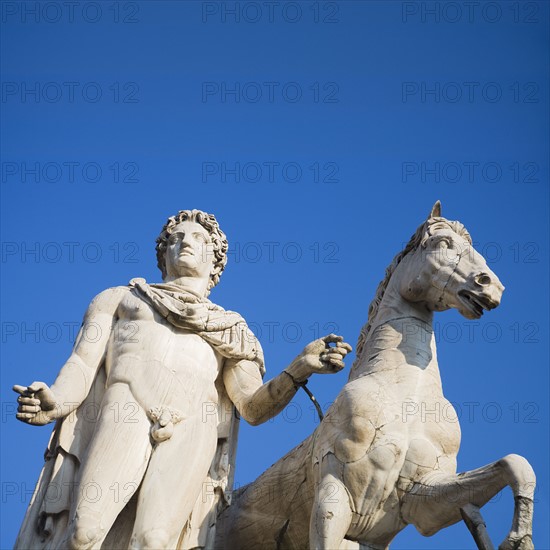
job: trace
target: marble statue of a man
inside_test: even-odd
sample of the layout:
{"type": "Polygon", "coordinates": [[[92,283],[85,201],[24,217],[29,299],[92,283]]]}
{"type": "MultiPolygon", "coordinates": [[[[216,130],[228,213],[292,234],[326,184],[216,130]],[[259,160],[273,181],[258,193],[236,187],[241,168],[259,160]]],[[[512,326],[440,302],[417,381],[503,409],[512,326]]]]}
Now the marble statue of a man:
{"type": "Polygon", "coordinates": [[[213,215],[189,209],[169,218],[157,240],[157,260],[163,275],[163,284],[147,284],[144,279],[133,279],[128,286],[105,289],[90,303],[72,353],[51,388],[41,381],[13,388],[19,394],[17,419],[32,425],[42,425],[58,420],[46,453],[46,462],[16,543],[16,548],[70,549],[124,548],[149,549],[210,547],[216,508],[224,499],[232,478],[236,436],[235,407],[243,418],[255,426],[278,414],[294,395],[300,383],[314,373],[333,373],[343,368],[343,359],[351,348],[334,334],[310,343],[280,375],[263,385],[264,364],[261,346],[240,315],[217,306],[206,298],[211,288],[217,284],[226,263],[227,240],[213,215]],[[94,339],[85,337],[89,326],[94,326],[94,339]]]}

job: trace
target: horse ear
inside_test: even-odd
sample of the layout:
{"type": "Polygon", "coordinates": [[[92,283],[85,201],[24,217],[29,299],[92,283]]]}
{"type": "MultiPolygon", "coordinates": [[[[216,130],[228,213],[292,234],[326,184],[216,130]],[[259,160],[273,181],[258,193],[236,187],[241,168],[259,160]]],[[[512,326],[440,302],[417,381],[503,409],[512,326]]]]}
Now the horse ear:
{"type": "Polygon", "coordinates": [[[441,204],[439,200],[437,200],[432,208],[429,218],[440,217],[441,217],[441,204]]]}

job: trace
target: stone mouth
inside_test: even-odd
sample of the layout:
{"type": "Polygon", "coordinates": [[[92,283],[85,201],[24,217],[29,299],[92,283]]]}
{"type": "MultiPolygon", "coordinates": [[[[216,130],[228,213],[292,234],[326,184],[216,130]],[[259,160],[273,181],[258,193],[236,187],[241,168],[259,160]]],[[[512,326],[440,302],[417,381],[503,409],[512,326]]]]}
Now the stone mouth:
{"type": "Polygon", "coordinates": [[[491,310],[497,306],[488,298],[467,290],[459,291],[458,295],[462,303],[471,314],[476,318],[480,318],[483,314],[485,310],[491,310]]]}

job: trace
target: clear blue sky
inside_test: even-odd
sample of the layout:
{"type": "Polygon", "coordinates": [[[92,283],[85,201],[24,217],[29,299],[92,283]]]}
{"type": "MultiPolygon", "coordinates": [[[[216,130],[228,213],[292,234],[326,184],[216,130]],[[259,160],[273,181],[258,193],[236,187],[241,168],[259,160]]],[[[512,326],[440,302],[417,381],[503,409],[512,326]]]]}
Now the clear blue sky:
{"type": "MultiPolygon", "coordinates": [[[[240,2],[238,22],[231,2],[162,1],[158,2],[77,2],[73,11],[62,2],[2,2],[2,419],[2,518],[0,548],[11,548],[41,466],[50,428],[31,428],[14,420],[12,385],[41,380],[51,383],[71,349],[72,333],[93,296],[107,287],[126,284],[133,276],[159,281],[153,243],[166,217],[183,208],[199,208],[215,213],[231,244],[230,261],[212,300],[245,316],[263,343],[269,378],[279,373],[312,338],[333,330],[354,344],[383,271],[429,211],[435,199],[441,199],[445,217],[462,220],[506,287],[501,307],[470,323],[453,311],[436,315],[439,360],[445,394],[459,410],[463,436],[458,462],[460,472],[483,465],[514,451],[529,459],[538,476],[534,539],[536,548],[549,548],[548,209],[548,2],[490,2],[471,7],[461,2],[312,2],[240,2]]],[[[285,414],[261,427],[241,426],[236,480],[242,485],[256,477],[316,427],[315,415],[305,396],[299,395],[285,414]]],[[[475,546],[463,523],[427,539],[409,527],[395,539],[392,549],[463,549],[475,546]]],[[[509,529],[514,504],[509,489],[483,509],[490,534],[498,545],[509,529]]],[[[346,381],[347,373],[312,379],[310,386],[325,409],[346,381]]]]}

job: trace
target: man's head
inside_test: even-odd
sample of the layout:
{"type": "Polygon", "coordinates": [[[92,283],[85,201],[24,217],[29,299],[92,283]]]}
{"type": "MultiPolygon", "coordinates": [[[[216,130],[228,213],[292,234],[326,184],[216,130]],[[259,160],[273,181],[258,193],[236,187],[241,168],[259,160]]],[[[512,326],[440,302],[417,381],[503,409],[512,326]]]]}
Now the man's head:
{"type": "Polygon", "coordinates": [[[163,279],[167,277],[166,260],[166,253],[170,236],[178,224],[188,221],[197,223],[207,231],[212,241],[213,255],[213,268],[208,286],[208,292],[218,283],[227,261],[227,257],[228,243],[225,234],[222,232],[214,215],[198,210],[183,210],[168,219],[156,241],[157,261],[159,269],[161,270],[163,279]]]}

